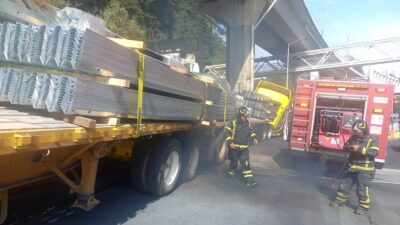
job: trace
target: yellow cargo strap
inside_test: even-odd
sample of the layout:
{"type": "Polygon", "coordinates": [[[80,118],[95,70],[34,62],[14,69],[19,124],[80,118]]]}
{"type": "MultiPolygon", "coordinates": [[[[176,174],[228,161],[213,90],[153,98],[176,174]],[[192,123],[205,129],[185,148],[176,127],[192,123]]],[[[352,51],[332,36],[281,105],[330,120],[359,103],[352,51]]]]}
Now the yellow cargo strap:
{"type": "Polygon", "coordinates": [[[143,100],[143,96],[144,76],[144,63],[145,59],[144,54],[139,51],[140,50],[135,50],[138,56],[138,75],[137,73],[138,81],[138,88],[137,93],[138,97],[137,102],[137,125],[135,137],[139,137],[141,132],[142,114],[143,100]]]}

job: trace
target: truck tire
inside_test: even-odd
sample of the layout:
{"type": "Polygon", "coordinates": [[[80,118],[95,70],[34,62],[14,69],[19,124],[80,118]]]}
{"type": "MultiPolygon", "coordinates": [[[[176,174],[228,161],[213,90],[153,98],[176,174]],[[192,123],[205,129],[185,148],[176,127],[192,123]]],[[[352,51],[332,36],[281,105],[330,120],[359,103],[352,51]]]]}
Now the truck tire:
{"type": "Polygon", "coordinates": [[[222,164],[226,159],[227,153],[227,148],[226,143],[224,139],[224,133],[222,130],[216,138],[215,137],[214,146],[214,155],[213,160],[216,165],[222,164]]]}
{"type": "Polygon", "coordinates": [[[183,160],[182,165],[183,163],[182,171],[180,177],[181,177],[181,181],[188,181],[193,179],[197,174],[197,170],[199,162],[200,155],[200,151],[198,146],[194,144],[193,144],[186,146],[183,155],[183,160]]]}
{"type": "Polygon", "coordinates": [[[258,137],[261,143],[262,142],[264,141],[267,140],[267,129],[262,128],[259,132],[258,137]]]}
{"type": "Polygon", "coordinates": [[[147,172],[147,180],[146,178],[149,193],[159,196],[163,196],[168,194],[173,191],[175,187],[178,180],[181,169],[181,164],[182,148],[180,143],[175,139],[167,138],[162,140],[155,146],[149,159],[148,167],[147,172]]]}
{"type": "Polygon", "coordinates": [[[282,132],[283,134],[283,139],[284,141],[288,141],[289,139],[289,128],[287,118],[286,121],[284,123],[282,132]]]}
{"type": "Polygon", "coordinates": [[[266,134],[265,140],[270,140],[272,136],[272,127],[271,126],[267,126],[265,130],[266,134]]]}
{"type": "Polygon", "coordinates": [[[292,123],[291,125],[291,117],[292,119],[290,111],[287,111],[285,115],[285,120],[282,130],[283,136],[283,140],[286,141],[290,141],[290,137],[291,133],[290,131],[292,123]]]}
{"type": "Polygon", "coordinates": [[[150,156],[153,149],[151,144],[149,143],[141,143],[135,146],[134,145],[133,156],[131,162],[130,179],[132,188],[137,191],[144,192],[146,192],[147,188],[146,181],[146,173],[150,156]]]}

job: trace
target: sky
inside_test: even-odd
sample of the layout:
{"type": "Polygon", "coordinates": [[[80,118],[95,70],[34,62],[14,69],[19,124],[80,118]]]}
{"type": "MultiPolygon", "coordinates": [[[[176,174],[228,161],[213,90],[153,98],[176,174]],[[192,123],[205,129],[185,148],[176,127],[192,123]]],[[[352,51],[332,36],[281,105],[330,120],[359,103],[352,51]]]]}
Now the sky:
{"type": "MultiPolygon", "coordinates": [[[[313,20],[323,37],[330,47],[361,42],[370,41],[395,37],[400,37],[400,0],[304,0],[313,20]]],[[[390,64],[371,66],[374,70],[382,72],[391,72],[400,77],[400,62],[390,64]]]]}
{"type": "Polygon", "coordinates": [[[330,47],[333,46],[375,40],[392,37],[400,37],[400,0],[304,0],[317,27],[330,47]]]}
{"type": "MultiPolygon", "coordinates": [[[[323,37],[330,47],[341,45],[375,40],[393,37],[400,37],[400,0],[304,0],[314,22],[323,37]]],[[[395,64],[375,66],[376,70],[381,71],[386,70],[400,75],[400,63],[395,64]]],[[[256,47],[256,57],[268,54],[256,47]]]]}

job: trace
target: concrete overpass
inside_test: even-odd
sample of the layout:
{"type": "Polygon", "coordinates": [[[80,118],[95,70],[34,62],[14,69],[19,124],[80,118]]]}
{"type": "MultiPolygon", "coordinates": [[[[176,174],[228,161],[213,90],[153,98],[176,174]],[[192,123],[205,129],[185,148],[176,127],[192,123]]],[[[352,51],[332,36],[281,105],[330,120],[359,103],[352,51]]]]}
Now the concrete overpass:
{"type": "Polygon", "coordinates": [[[201,9],[207,14],[219,22],[223,23],[227,28],[228,32],[227,37],[227,48],[228,52],[227,69],[227,77],[232,86],[238,91],[245,90],[253,88],[254,60],[254,44],[256,44],[273,55],[285,57],[287,53],[288,45],[290,45],[290,51],[295,52],[328,47],[326,43],[321,36],[314,23],[303,0],[199,0],[201,9]]]}

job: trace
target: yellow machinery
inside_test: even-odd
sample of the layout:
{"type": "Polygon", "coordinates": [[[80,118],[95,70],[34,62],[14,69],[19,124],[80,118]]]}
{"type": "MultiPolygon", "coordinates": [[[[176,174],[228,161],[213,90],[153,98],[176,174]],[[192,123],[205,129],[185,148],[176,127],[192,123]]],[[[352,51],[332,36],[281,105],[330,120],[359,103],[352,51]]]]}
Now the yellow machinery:
{"type": "Polygon", "coordinates": [[[271,121],[268,121],[269,127],[266,133],[266,138],[269,138],[274,135],[279,135],[284,127],[286,116],[285,116],[290,105],[291,95],[291,90],[277,84],[263,80],[261,80],[257,85],[255,92],[268,98],[275,102],[278,102],[280,105],[275,118],[271,121]]]}

